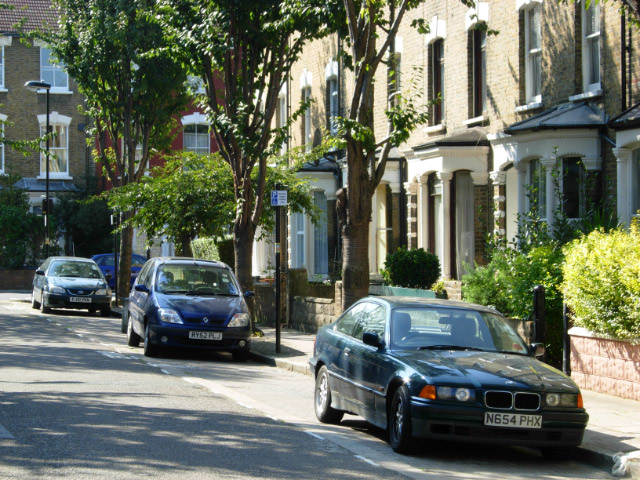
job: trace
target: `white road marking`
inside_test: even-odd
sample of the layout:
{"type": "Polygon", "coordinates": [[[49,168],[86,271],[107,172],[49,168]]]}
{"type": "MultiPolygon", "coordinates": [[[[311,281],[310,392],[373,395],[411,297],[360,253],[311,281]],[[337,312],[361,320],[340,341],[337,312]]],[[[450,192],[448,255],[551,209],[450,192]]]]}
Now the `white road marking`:
{"type": "Polygon", "coordinates": [[[160,369],[161,372],[167,374],[167,375],[171,375],[169,371],[168,373],[168,371],[164,369],[160,369]]]}
{"type": "Polygon", "coordinates": [[[14,438],[12,434],[5,428],[1,425],[0,426],[0,439],[12,439],[14,438]]]}
{"type": "Polygon", "coordinates": [[[367,458],[360,455],[355,455],[354,457],[358,459],[362,460],[371,465],[376,467],[380,467],[380,465],[376,463],[371,460],[367,459],[367,458]]]}
{"type": "Polygon", "coordinates": [[[236,405],[237,404],[247,409],[253,409],[253,407],[244,403],[236,401],[236,405]]]}
{"type": "Polygon", "coordinates": [[[312,432],[308,430],[305,430],[305,434],[306,433],[311,436],[320,440],[325,440],[325,438],[312,432]]]}

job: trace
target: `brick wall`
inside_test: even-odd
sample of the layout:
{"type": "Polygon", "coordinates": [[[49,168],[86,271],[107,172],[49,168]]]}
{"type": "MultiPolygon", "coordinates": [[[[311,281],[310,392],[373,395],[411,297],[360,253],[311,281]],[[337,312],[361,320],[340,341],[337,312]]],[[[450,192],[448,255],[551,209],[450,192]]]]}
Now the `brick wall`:
{"type": "Polygon", "coordinates": [[[4,270],[0,270],[0,290],[32,290],[33,280],[35,270],[4,270]]]}
{"type": "Polygon", "coordinates": [[[571,376],[579,386],[586,389],[630,399],[640,401],[640,345],[634,345],[630,342],[600,338],[581,328],[573,328],[569,331],[571,343],[571,376]]]}

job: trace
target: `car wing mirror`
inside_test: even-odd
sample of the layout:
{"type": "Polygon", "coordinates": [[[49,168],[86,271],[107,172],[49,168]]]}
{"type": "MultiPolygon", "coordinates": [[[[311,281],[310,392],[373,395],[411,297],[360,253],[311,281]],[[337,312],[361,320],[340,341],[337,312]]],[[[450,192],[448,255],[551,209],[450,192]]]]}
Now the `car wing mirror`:
{"type": "Polygon", "coordinates": [[[140,292],[149,293],[149,289],[146,285],[142,284],[137,284],[134,286],[134,290],[138,292],[140,292]]]}
{"type": "Polygon", "coordinates": [[[365,332],[363,335],[363,342],[364,344],[378,348],[382,346],[381,344],[380,337],[375,333],[369,332],[365,332]]]}
{"type": "Polygon", "coordinates": [[[45,274],[43,270],[39,269],[35,271],[35,274],[38,275],[43,275],[45,274]]]}
{"type": "Polygon", "coordinates": [[[110,279],[114,277],[109,273],[108,273],[105,275],[106,279],[110,280],[110,279]]]}
{"type": "Polygon", "coordinates": [[[248,291],[244,292],[244,297],[247,298],[251,298],[255,297],[255,293],[252,291],[248,291]]]}
{"type": "Polygon", "coordinates": [[[546,349],[543,343],[532,343],[530,346],[530,350],[536,358],[540,359],[543,358],[546,352],[546,349]]]}

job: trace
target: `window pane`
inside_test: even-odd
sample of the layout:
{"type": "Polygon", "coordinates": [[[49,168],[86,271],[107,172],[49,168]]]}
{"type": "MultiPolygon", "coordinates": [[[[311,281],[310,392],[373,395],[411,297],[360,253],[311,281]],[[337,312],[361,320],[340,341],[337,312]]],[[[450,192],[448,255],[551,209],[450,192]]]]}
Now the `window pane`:
{"type": "Polygon", "coordinates": [[[631,214],[636,215],[640,213],[640,149],[633,150],[632,169],[632,190],[631,194],[632,204],[632,209],[631,214]]]}
{"type": "Polygon", "coordinates": [[[589,58],[589,74],[588,83],[591,84],[600,83],[600,51],[599,53],[600,46],[599,37],[595,37],[587,40],[589,58]]]}
{"type": "Polygon", "coordinates": [[[580,218],[583,210],[582,206],[583,198],[582,191],[583,187],[584,171],[579,158],[568,158],[563,160],[563,209],[568,218],[580,218]]]}
{"type": "Polygon", "coordinates": [[[530,162],[529,177],[529,183],[531,190],[529,193],[530,210],[535,211],[539,217],[543,219],[546,218],[546,170],[541,164],[540,160],[537,159],[530,162]]]}
{"type": "Polygon", "coordinates": [[[322,212],[322,217],[319,222],[314,228],[314,274],[328,274],[328,245],[327,222],[327,201],[324,192],[314,192],[314,203],[322,212]]]}

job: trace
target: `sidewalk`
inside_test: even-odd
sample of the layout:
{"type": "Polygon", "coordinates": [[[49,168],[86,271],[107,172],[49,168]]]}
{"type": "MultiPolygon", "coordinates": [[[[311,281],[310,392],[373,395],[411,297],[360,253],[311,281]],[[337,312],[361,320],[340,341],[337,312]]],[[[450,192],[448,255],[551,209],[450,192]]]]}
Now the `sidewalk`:
{"type": "MultiPolygon", "coordinates": [[[[640,402],[633,401],[582,389],[585,407],[590,416],[589,423],[585,432],[582,445],[576,450],[576,459],[610,471],[615,462],[613,456],[620,452],[626,454],[640,451],[640,402]]],[[[252,339],[251,349],[252,355],[256,360],[282,368],[311,376],[308,361],[312,355],[315,336],[284,328],[281,333],[281,353],[275,353],[275,328],[259,326],[264,333],[264,337],[252,339]]],[[[640,479],[640,458],[629,462],[628,474],[627,478],[640,479]]]]}

